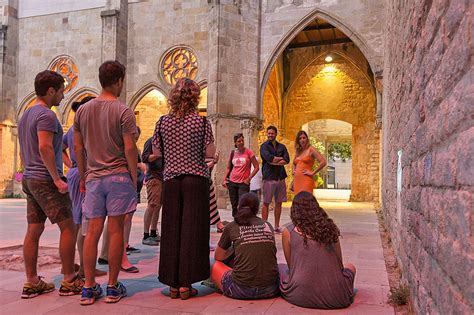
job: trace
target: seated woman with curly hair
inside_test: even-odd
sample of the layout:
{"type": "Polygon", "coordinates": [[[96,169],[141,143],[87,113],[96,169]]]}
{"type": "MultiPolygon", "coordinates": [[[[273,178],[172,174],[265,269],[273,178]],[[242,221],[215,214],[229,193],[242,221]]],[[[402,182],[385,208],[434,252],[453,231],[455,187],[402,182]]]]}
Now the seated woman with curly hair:
{"type": "Polygon", "coordinates": [[[354,300],[354,291],[353,287],[356,270],[352,264],[343,265],[341,247],[339,241],[340,231],[334,222],[320,206],[313,195],[308,192],[300,192],[293,200],[290,214],[292,222],[283,232],[282,239],[284,254],[288,265],[280,266],[280,288],[282,296],[289,302],[302,307],[322,309],[334,309],[348,307],[354,300]]]}

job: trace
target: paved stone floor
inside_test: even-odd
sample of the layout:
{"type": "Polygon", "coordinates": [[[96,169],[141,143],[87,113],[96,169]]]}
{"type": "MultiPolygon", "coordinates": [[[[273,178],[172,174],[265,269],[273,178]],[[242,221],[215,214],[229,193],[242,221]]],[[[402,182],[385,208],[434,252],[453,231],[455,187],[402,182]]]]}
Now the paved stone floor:
{"type": "MultiPolygon", "coordinates": [[[[169,299],[166,294],[169,290],[156,279],[159,247],[150,247],[141,245],[142,227],[145,204],[140,204],[133,221],[131,244],[141,249],[141,253],[131,255],[129,260],[141,270],[138,274],[120,273],[120,279],[127,287],[129,296],[116,304],[110,305],[101,300],[92,306],[84,307],[79,305],[79,296],[59,297],[56,291],[33,299],[25,300],[19,299],[24,277],[24,273],[13,271],[0,271],[0,314],[83,314],[87,313],[116,314],[213,314],[234,313],[259,314],[394,314],[393,308],[387,304],[387,295],[389,288],[376,215],[371,203],[328,202],[320,202],[340,228],[343,236],[341,240],[344,262],[353,262],[357,268],[355,286],[358,290],[354,304],[347,309],[327,311],[306,309],[291,305],[281,298],[255,301],[240,301],[227,298],[206,286],[196,285],[200,296],[185,301],[169,299]]],[[[26,227],[25,212],[25,201],[20,199],[2,199],[0,203],[0,248],[22,244],[26,227]]],[[[47,223],[40,245],[57,247],[59,233],[57,227],[47,223]]],[[[58,289],[61,277],[59,273],[60,267],[38,271],[44,276],[49,280],[53,280],[58,289]]],[[[277,234],[278,262],[285,262],[281,247],[281,236],[277,234]]],[[[282,223],[289,223],[288,203],[282,216],[282,223]]],[[[220,235],[213,229],[211,235],[212,244],[216,244],[220,235]]],[[[229,221],[230,211],[223,210],[221,216],[229,221]]],[[[103,284],[107,280],[103,277],[97,280],[103,284]]]]}

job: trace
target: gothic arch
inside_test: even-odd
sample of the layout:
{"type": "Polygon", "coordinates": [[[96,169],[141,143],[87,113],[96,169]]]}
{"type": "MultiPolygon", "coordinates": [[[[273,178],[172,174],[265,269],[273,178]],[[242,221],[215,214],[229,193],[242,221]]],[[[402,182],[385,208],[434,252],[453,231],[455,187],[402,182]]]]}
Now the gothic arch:
{"type": "MultiPolygon", "coordinates": [[[[285,108],[288,102],[288,98],[293,90],[296,84],[305,72],[310,67],[321,58],[325,55],[329,54],[336,55],[336,54],[347,60],[350,65],[359,71],[361,75],[365,78],[373,90],[375,98],[376,89],[374,81],[365,73],[351,57],[338,50],[330,50],[328,51],[324,51],[319,54],[309,62],[308,62],[306,66],[299,71],[295,77],[290,83],[286,91],[282,97],[282,113],[281,122],[282,126],[285,126],[285,108]]],[[[340,116],[336,115],[333,119],[344,121],[354,125],[354,120],[345,120],[344,115],[340,116]]]]}
{"type": "Polygon", "coordinates": [[[149,82],[136,92],[130,99],[128,103],[129,103],[129,107],[133,110],[134,110],[142,98],[146,95],[151,91],[153,90],[157,90],[161,93],[166,96],[168,94],[165,90],[165,89],[161,88],[158,83],[154,82],[149,82]]]}
{"type": "Polygon", "coordinates": [[[363,38],[357,32],[346,26],[344,22],[330,13],[320,9],[315,9],[304,17],[290,29],[276,45],[272,52],[268,61],[266,62],[260,85],[260,99],[258,111],[262,117],[263,113],[263,95],[271,70],[278,58],[293,39],[299,33],[316,18],[321,18],[339,29],[354,42],[361,51],[367,60],[373,73],[377,72],[381,70],[379,65],[375,62],[375,52],[368,46],[363,38]]]}
{"type": "Polygon", "coordinates": [[[36,95],[34,91],[32,92],[31,92],[24,97],[17,109],[15,117],[16,121],[17,125],[22,115],[27,108],[30,103],[36,99],[36,95]]]}

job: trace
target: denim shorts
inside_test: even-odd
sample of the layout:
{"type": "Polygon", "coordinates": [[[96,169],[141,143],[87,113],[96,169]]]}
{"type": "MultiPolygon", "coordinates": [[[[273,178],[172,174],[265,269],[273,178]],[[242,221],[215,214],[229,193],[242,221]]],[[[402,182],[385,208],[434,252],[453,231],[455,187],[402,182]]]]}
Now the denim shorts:
{"type": "Polygon", "coordinates": [[[109,216],[117,216],[126,214],[135,211],[137,206],[137,198],[136,187],[134,186],[130,176],[128,173],[120,173],[118,174],[113,174],[86,182],[86,192],[83,207],[83,215],[88,219],[109,216]]]}
{"type": "Polygon", "coordinates": [[[271,298],[276,296],[280,294],[279,287],[279,280],[276,281],[274,285],[262,288],[256,288],[248,287],[237,284],[233,282],[232,274],[232,270],[225,273],[221,281],[222,287],[223,295],[231,298],[245,300],[250,300],[271,298]]]}

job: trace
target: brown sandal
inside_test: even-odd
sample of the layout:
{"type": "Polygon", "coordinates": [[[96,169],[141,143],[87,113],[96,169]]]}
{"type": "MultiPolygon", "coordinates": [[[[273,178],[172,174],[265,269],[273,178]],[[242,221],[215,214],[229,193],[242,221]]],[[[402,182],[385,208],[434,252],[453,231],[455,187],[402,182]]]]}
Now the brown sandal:
{"type": "Polygon", "coordinates": [[[198,294],[198,290],[192,287],[190,287],[190,288],[184,291],[180,291],[179,294],[182,300],[186,300],[193,296],[196,296],[198,294]]]}
{"type": "Polygon", "coordinates": [[[179,297],[180,293],[178,289],[170,287],[169,290],[171,300],[172,299],[177,299],[179,297]]]}

